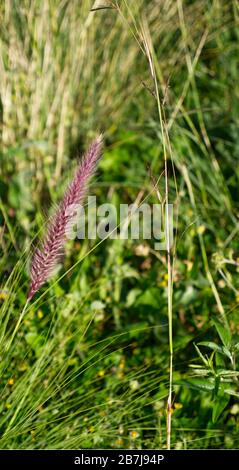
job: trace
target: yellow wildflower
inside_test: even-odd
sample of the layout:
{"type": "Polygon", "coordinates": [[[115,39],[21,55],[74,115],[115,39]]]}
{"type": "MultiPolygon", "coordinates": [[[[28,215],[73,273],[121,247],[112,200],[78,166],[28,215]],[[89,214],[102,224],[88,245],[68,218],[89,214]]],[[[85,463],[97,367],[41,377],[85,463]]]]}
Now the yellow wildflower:
{"type": "Polygon", "coordinates": [[[24,362],[23,363],[19,365],[18,370],[22,372],[26,371],[28,368],[28,364],[24,362]]]}
{"type": "Polygon", "coordinates": [[[0,300],[5,300],[7,297],[7,293],[3,291],[0,291],[0,300]]]}
{"type": "Polygon", "coordinates": [[[37,315],[39,319],[42,319],[44,315],[41,309],[40,308],[37,312],[37,315]]]}
{"type": "Polygon", "coordinates": [[[104,377],[105,376],[105,372],[103,369],[99,371],[98,374],[99,377],[104,377]]]}
{"type": "Polygon", "coordinates": [[[201,235],[205,232],[206,228],[205,225],[200,225],[199,227],[198,225],[197,232],[200,236],[201,235]]]}
{"type": "Polygon", "coordinates": [[[116,445],[118,446],[122,446],[123,444],[123,439],[120,438],[116,440],[116,445]]]}
{"type": "Polygon", "coordinates": [[[183,406],[181,403],[174,403],[174,409],[176,410],[178,410],[184,407],[183,406]]]}

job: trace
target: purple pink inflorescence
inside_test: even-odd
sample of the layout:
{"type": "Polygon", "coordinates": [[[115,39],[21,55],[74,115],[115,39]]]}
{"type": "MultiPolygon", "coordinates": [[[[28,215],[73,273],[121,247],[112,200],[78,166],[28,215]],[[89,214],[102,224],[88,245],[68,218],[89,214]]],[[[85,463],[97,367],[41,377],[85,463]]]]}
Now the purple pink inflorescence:
{"type": "Polygon", "coordinates": [[[102,137],[100,136],[95,139],[82,159],[75,173],[75,174],[54,214],[51,218],[47,230],[46,235],[41,244],[40,248],[36,249],[33,255],[30,274],[30,287],[28,293],[28,299],[30,300],[44,283],[45,283],[56,266],[62,253],[66,237],[66,228],[70,221],[72,216],[70,213],[69,208],[73,205],[81,203],[87,190],[87,186],[90,178],[94,172],[101,155],[102,141],[102,137]]]}

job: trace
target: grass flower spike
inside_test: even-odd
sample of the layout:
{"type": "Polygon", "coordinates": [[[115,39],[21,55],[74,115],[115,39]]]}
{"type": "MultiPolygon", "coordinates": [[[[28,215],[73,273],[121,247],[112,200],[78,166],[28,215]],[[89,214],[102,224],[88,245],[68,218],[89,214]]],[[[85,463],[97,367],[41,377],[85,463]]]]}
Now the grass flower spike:
{"type": "Polygon", "coordinates": [[[62,253],[65,240],[65,233],[66,227],[72,217],[69,213],[70,206],[81,203],[86,193],[89,180],[95,170],[101,154],[102,142],[102,135],[95,139],[82,159],[71,182],[66,190],[63,198],[50,220],[47,230],[46,235],[41,243],[40,248],[36,248],[32,260],[30,274],[30,287],[28,293],[28,299],[30,300],[44,283],[45,283],[56,266],[62,253]]]}

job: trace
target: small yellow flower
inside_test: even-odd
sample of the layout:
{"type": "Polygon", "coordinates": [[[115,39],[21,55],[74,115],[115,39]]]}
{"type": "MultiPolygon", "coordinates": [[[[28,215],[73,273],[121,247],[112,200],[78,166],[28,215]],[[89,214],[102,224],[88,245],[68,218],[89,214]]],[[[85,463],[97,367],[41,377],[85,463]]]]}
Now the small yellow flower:
{"type": "Polygon", "coordinates": [[[9,409],[10,409],[12,405],[10,403],[6,403],[6,408],[9,409]]]}
{"type": "Polygon", "coordinates": [[[180,403],[174,403],[174,409],[177,410],[184,408],[182,407],[184,406],[180,403]]]}
{"type": "Polygon", "coordinates": [[[89,432],[93,433],[95,430],[94,426],[90,426],[89,431],[89,432]]]}
{"type": "Polygon", "coordinates": [[[105,376],[105,372],[103,369],[99,371],[98,374],[99,377],[104,377],[105,376]]]}
{"type": "Polygon", "coordinates": [[[137,439],[139,437],[139,433],[136,431],[131,431],[130,433],[130,437],[133,439],[137,439]]]}
{"type": "Polygon", "coordinates": [[[0,300],[5,300],[7,297],[8,296],[6,292],[2,291],[0,291],[0,300]]]}
{"type": "Polygon", "coordinates": [[[166,287],[167,283],[166,280],[162,280],[164,281],[161,281],[159,285],[161,286],[159,287],[166,287]]]}
{"type": "Polygon", "coordinates": [[[123,444],[123,439],[120,438],[116,440],[116,445],[118,446],[122,446],[123,444]]]}
{"type": "Polygon", "coordinates": [[[37,315],[39,319],[42,319],[44,315],[41,309],[40,308],[37,312],[37,315]]]}
{"type": "Polygon", "coordinates": [[[8,379],[8,383],[7,381],[8,385],[12,386],[14,384],[14,380],[15,379],[12,378],[8,379]]]}
{"type": "Polygon", "coordinates": [[[201,235],[205,232],[206,228],[205,225],[201,225],[197,228],[197,232],[200,236],[201,235]]]}
{"type": "Polygon", "coordinates": [[[126,361],[122,360],[119,365],[119,369],[124,369],[125,367],[125,362],[126,361]]]}
{"type": "Polygon", "coordinates": [[[18,370],[22,372],[26,371],[28,368],[28,364],[23,362],[23,363],[19,365],[18,370]]]}
{"type": "Polygon", "coordinates": [[[164,276],[163,276],[165,281],[168,281],[168,273],[165,273],[164,276]]]}

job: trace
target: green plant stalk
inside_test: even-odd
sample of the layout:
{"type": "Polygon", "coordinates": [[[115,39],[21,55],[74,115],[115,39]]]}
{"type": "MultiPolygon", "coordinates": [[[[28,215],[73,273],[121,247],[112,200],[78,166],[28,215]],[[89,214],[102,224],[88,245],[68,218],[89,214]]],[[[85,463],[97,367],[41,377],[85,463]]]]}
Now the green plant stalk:
{"type": "Polygon", "coordinates": [[[164,158],[165,180],[165,194],[166,222],[165,226],[166,232],[166,241],[167,263],[167,268],[168,280],[167,291],[168,313],[168,329],[169,351],[169,390],[168,394],[166,416],[167,414],[166,431],[166,441],[167,449],[170,450],[171,446],[171,428],[172,406],[172,398],[173,376],[173,332],[172,309],[172,267],[170,249],[170,238],[169,215],[169,196],[168,173],[167,155],[166,144],[165,132],[162,113],[157,82],[156,76],[154,72],[154,79],[157,102],[158,111],[159,117],[162,136],[164,158]]]}
{"type": "Polygon", "coordinates": [[[170,238],[169,215],[169,190],[168,175],[167,152],[167,147],[168,137],[166,127],[164,123],[162,107],[159,94],[158,84],[154,61],[154,53],[146,25],[142,25],[142,30],[146,56],[147,56],[154,85],[155,95],[157,103],[157,107],[161,132],[163,149],[165,180],[165,197],[164,199],[166,211],[165,225],[166,235],[167,268],[168,279],[167,292],[168,314],[168,330],[169,352],[169,387],[166,412],[166,446],[169,451],[171,447],[171,429],[172,407],[173,370],[173,332],[172,309],[172,266],[170,248],[170,238]]]}

